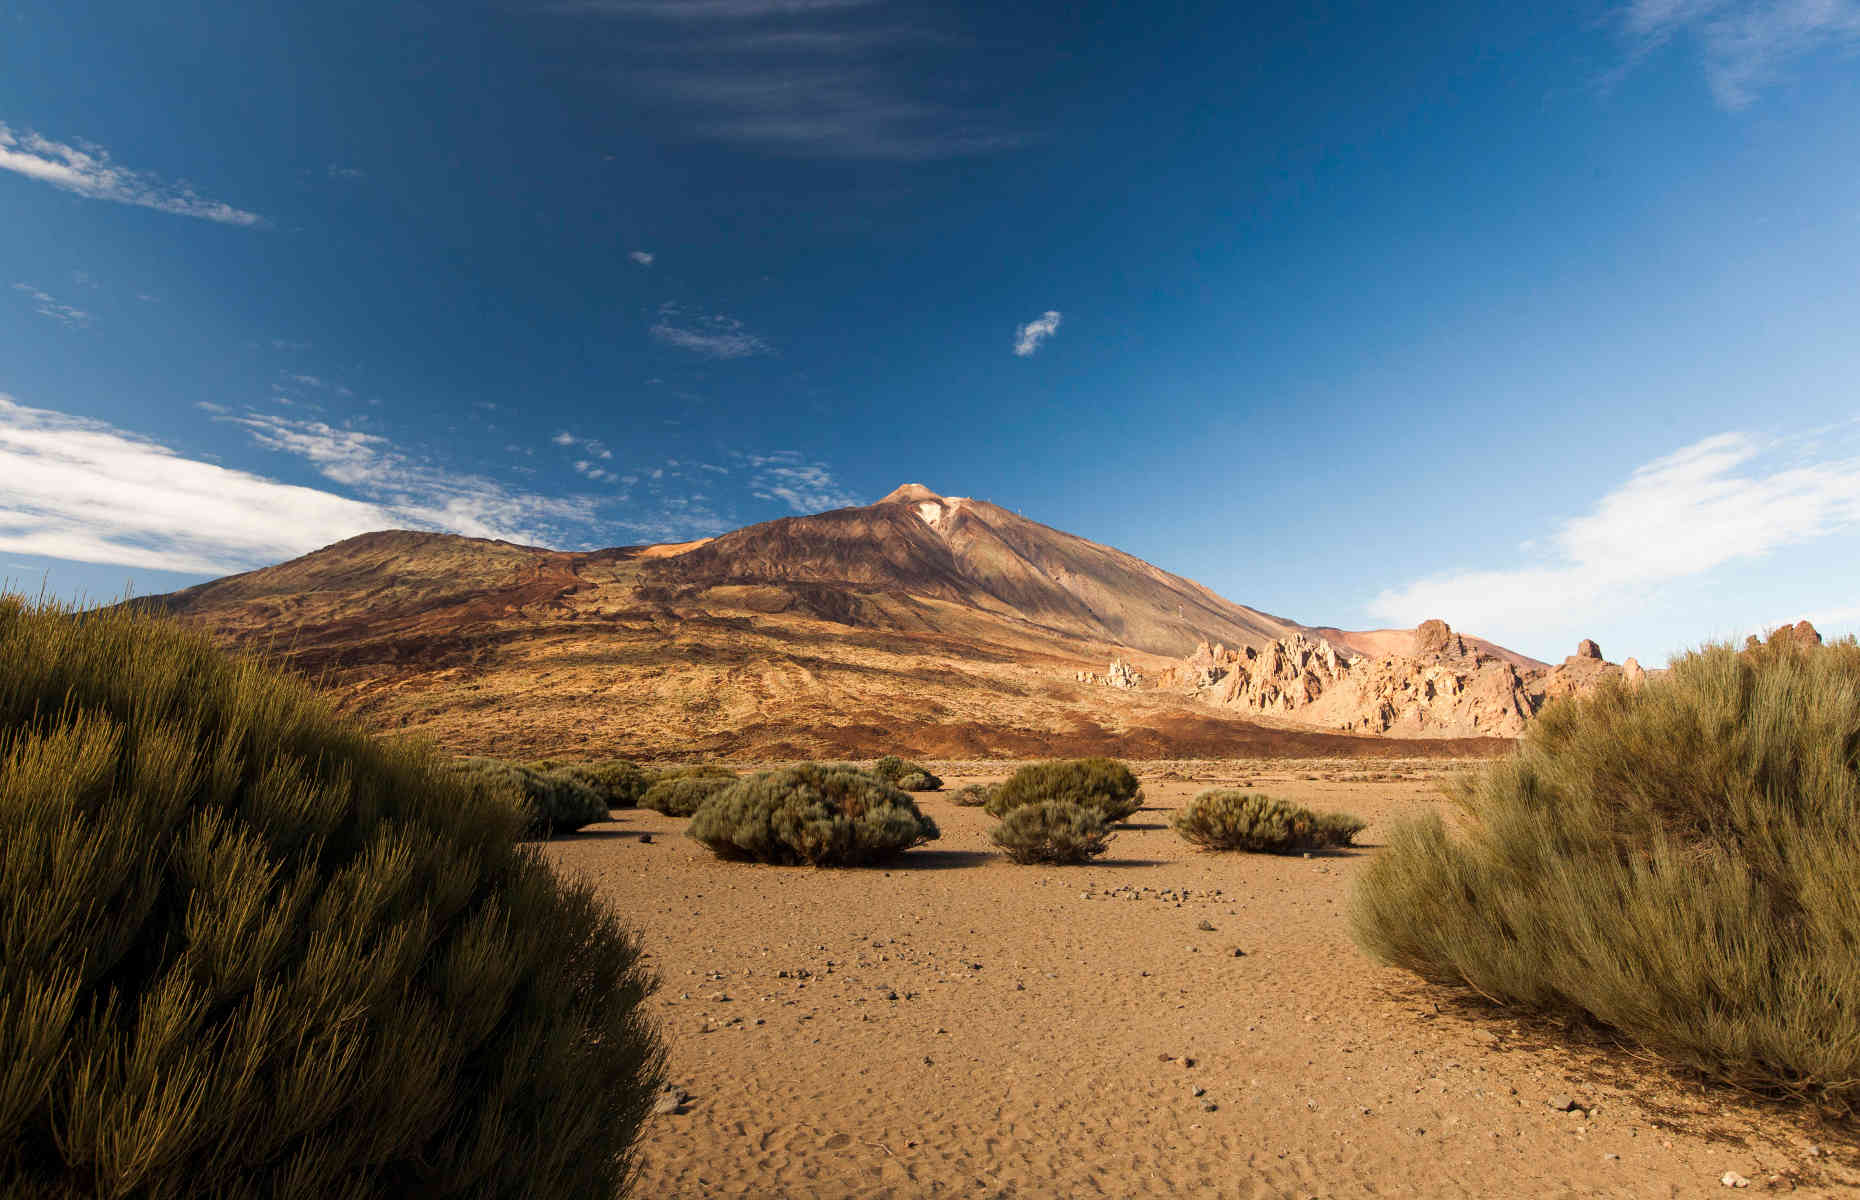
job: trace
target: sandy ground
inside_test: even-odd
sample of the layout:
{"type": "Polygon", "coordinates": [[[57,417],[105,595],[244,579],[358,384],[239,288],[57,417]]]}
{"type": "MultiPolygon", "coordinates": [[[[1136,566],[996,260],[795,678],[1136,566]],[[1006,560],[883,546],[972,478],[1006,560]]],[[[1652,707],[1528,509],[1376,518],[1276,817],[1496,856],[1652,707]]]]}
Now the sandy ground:
{"type": "Polygon", "coordinates": [[[1347,934],[1347,890],[1389,822],[1437,801],[1428,765],[1175,764],[1177,779],[1146,778],[1148,803],[1097,866],[1017,867],[989,850],[987,815],[946,799],[961,783],[1002,778],[1006,770],[950,776],[945,793],[918,798],[944,836],[889,869],[822,871],[719,863],[682,835],[683,821],[640,810],[549,846],[564,868],[586,874],[640,932],[663,984],[654,1003],[670,1046],[672,1078],[692,1094],[686,1112],[652,1118],[643,1148],[637,1197],[1674,1196],[1732,1195],[1720,1178],[1734,1171],[1754,1190],[1849,1196],[1860,1183],[1860,1144],[1796,1107],[1767,1105],[1689,1082],[1620,1050],[1575,1046],[1538,1025],[1467,1008],[1361,956],[1347,934]],[[1362,851],[1306,859],[1197,853],[1166,827],[1172,813],[1213,780],[1243,779],[1309,805],[1346,808],[1371,821],[1362,851]],[[1554,1112],[1549,1101],[1565,1096],[1587,1111],[1554,1112]]]}

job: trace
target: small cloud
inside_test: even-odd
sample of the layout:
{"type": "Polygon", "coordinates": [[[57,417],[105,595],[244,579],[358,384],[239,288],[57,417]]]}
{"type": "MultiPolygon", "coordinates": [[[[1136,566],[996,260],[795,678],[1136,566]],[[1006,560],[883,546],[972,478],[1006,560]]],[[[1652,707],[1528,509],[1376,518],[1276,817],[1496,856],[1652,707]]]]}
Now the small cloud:
{"type": "Polygon", "coordinates": [[[748,331],[740,320],[724,315],[686,315],[673,304],[661,308],[661,319],[649,329],[656,340],[712,358],[733,359],[773,353],[767,340],[748,331]]]}
{"type": "Polygon", "coordinates": [[[1048,310],[1041,317],[1017,328],[1014,349],[1015,356],[1026,357],[1033,355],[1045,341],[1055,334],[1063,319],[1060,311],[1048,310]]]}
{"type": "Polygon", "coordinates": [[[656,257],[654,253],[642,250],[634,250],[627,255],[631,261],[642,266],[651,266],[654,262],[656,257]]]}
{"type": "Polygon", "coordinates": [[[196,408],[214,414],[223,414],[229,411],[226,407],[210,401],[198,401],[195,405],[196,408]]]}
{"type": "Polygon", "coordinates": [[[0,121],[0,170],[7,170],[89,198],[100,199],[227,224],[251,227],[265,224],[262,216],[202,197],[184,183],[167,183],[151,173],[118,166],[104,148],[84,141],[74,145],[56,142],[29,130],[17,133],[0,121]]]}
{"type": "Polygon", "coordinates": [[[13,288],[29,297],[34,303],[35,312],[71,327],[86,327],[92,318],[88,312],[63,303],[45,292],[25,283],[14,283],[13,288]]]}
{"type": "Polygon", "coordinates": [[[274,350],[292,352],[305,350],[311,348],[311,343],[307,341],[297,341],[274,338],[270,343],[274,350]]]}
{"type": "Polygon", "coordinates": [[[354,180],[366,178],[366,173],[360,169],[331,163],[328,167],[328,174],[331,179],[354,180]]]}

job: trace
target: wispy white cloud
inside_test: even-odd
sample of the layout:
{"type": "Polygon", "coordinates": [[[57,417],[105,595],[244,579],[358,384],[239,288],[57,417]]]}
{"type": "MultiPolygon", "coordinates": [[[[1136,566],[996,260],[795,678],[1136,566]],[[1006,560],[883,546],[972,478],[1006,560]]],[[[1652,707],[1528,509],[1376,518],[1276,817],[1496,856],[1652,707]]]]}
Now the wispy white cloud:
{"type": "Polygon", "coordinates": [[[748,331],[741,320],[721,314],[685,314],[677,306],[669,304],[661,308],[660,319],[650,327],[650,334],[661,342],[713,358],[733,359],[772,353],[772,347],[765,339],[748,331]]]}
{"type": "Polygon", "coordinates": [[[785,502],[794,512],[808,514],[857,505],[863,502],[838,482],[825,464],[809,460],[797,451],[780,451],[766,455],[742,455],[742,459],[751,470],[749,484],[752,495],[759,500],[785,502]]]}
{"type": "Polygon", "coordinates": [[[366,178],[366,173],[358,168],[333,163],[328,165],[328,174],[331,179],[356,180],[366,178]]]}
{"type": "Polygon", "coordinates": [[[978,95],[971,78],[959,79],[950,56],[965,44],[925,26],[921,13],[889,0],[572,0],[547,6],[556,14],[629,23],[634,49],[624,76],[643,104],[664,114],[673,126],[701,139],[748,145],[767,152],[825,158],[925,160],[988,152],[1020,144],[1024,139],[1002,127],[1007,97],[978,95]],[[939,53],[933,61],[920,61],[927,49],[939,53]]]}
{"type": "Polygon", "coordinates": [[[481,537],[540,544],[560,541],[572,526],[585,526],[596,520],[596,502],[584,496],[550,497],[510,488],[486,477],[457,472],[407,453],[382,435],[270,414],[248,413],[221,419],[244,428],[260,446],[302,457],[327,479],[349,487],[396,513],[405,523],[481,537]]]}
{"type": "Polygon", "coordinates": [[[1792,63],[1822,51],[1849,51],[1860,45],[1860,0],[1631,0],[1620,12],[1620,27],[1629,48],[1629,69],[1647,54],[1685,35],[1697,43],[1712,96],[1722,107],[1735,110],[1750,105],[1761,89],[1782,79],[1792,63]]]}
{"type": "Polygon", "coordinates": [[[631,261],[642,266],[651,266],[654,262],[656,257],[654,253],[642,250],[634,250],[627,255],[631,261]]]}
{"type": "Polygon", "coordinates": [[[1054,335],[1062,322],[1062,313],[1049,309],[1041,317],[1017,328],[1014,352],[1017,356],[1026,357],[1033,355],[1045,341],[1054,335]]]}
{"type": "Polygon", "coordinates": [[[1435,616],[1488,637],[1527,635],[1566,622],[1572,613],[1595,618],[1642,601],[1658,586],[1697,577],[1720,566],[1860,527],[1860,458],[1840,458],[1814,440],[1762,438],[1732,431],[1711,437],[1644,465],[1585,515],[1566,520],[1532,561],[1509,569],[1452,571],[1380,593],[1368,607],[1376,618],[1404,627],[1435,616]]]}
{"type": "Polygon", "coordinates": [[[153,441],[103,423],[25,406],[0,394],[0,550],[86,562],[195,573],[219,573],[245,569],[304,552],[354,534],[406,523],[384,507],[184,457],[153,441]]]}
{"type": "Polygon", "coordinates": [[[44,291],[25,283],[14,283],[13,288],[27,296],[34,304],[35,311],[39,314],[73,327],[84,327],[90,323],[91,317],[88,312],[61,302],[44,291]]]}
{"type": "Polygon", "coordinates": [[[251,227],[265,224],[262,216],[202,197],[187,184],[166,182],[150,172],[134,170],[116,164],[106,149],[84,141],[74,145],[52,141],[30,130],[17,132],[0,122],[0,168],[90,198],[107,200],[227,224],[251,227]]]}

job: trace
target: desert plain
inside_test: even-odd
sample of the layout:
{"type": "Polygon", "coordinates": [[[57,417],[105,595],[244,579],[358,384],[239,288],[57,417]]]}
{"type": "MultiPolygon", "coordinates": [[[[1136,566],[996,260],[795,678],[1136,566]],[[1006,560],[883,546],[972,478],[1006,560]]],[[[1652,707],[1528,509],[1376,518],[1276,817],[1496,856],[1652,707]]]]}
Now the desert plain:
{"type": "Polygon", "coordinates": [[[638,809],[549,843],[546,852],[563,870],[588,880],[639,935],[662,986],[651,1003],[670,1049],[672,1092],[644,1131],[636,1195],[654,1197],[1350,1197],[1355,1196],[1694,1197],[1748,1190],[1841,1197],[1860,1185],[1860,1143],[1807,1108],[1704,1084],[1602,1035],[1515,1017],[1368,961],[1350,941],[1349,888],[1392,822],[1442,803],[1440,777],[1470,764],[1439,759],[1285,759],[1135,762],[1147,803],[1092,866],[1015,866],[988,844],[989,816],[949,802],[960,785],[1004,779],[1015,763],[937,762],[946,789],[917,798],[943,835],[882,869],[816,870],[718,861],[682,834],[685,821],[638,809]],[[1170,817],[1205,787],[1243,783],[1312,807],[1350,810],[1370,822],[1355,848],[1307,857],[1196,851],[1169,828],[1170,817]]]}

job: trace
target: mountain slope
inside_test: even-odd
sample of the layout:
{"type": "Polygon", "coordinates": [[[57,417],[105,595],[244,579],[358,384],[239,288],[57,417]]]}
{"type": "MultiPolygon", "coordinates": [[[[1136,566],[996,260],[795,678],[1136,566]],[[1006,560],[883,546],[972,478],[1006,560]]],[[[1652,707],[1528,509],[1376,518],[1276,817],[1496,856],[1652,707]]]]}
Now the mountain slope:
{"type": "Polygon", "coordinates": [[[944,757],[1110,752],[1138,755],[1395,752],[1388,742],[1263,727],[1161,692],[1114,692],[1073,678],[1118,656],[1159,671],[1203,641],[1262,647],[1305,627],[1237,604],[1127,554],[1030,521],[997,506],[907,485],[876,504],[768,522],[697,542],[573,553],[444,535],[392,531],[356,537],[292,561],[142,602],[209,631],[225,643],[274,655],[326,681],[350,708],[385,728],[417,730],[460,752],[848,757],[891,749],[944,757]]]}

